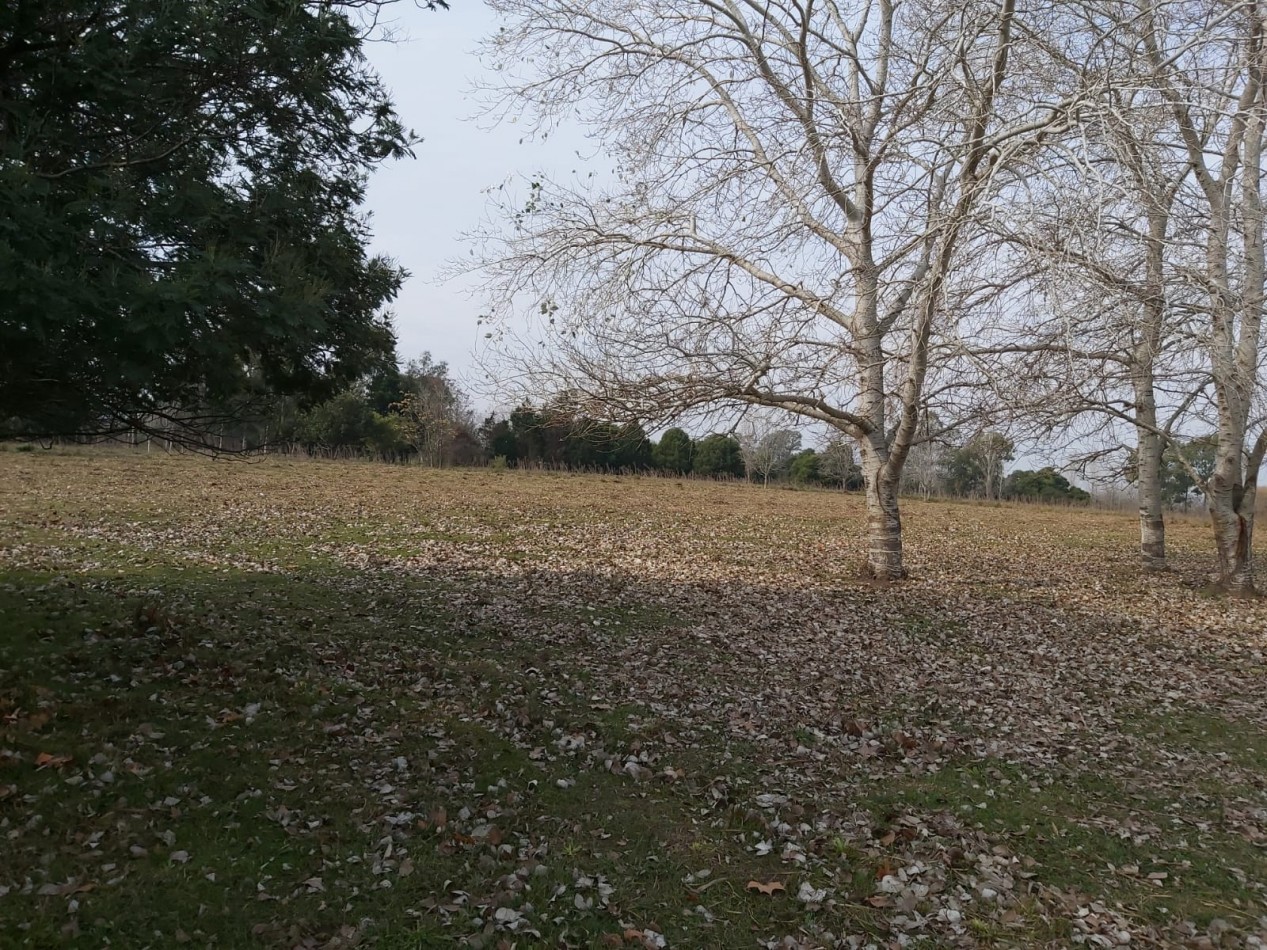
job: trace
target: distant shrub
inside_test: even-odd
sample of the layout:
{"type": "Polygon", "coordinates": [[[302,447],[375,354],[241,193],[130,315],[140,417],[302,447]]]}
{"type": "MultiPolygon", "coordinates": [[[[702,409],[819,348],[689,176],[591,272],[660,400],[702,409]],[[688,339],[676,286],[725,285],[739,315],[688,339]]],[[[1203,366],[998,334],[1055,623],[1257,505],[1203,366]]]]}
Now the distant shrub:
{"type": "Polygon", "coordinates": [[[509,468],[509,464],[506,455],[496,455],[491,460],[489,466],[490,470],[497,472],[506,472],[509,468]]]}
{"type": "Polygon", "coordinates": [[[16,446],[16,451],[21,452],[33,452],[35,448],[33,444],[29,443],[22,443],[16,446]]]}
{"type": "Polygon", "coordinates": [[[1090,501],[1090,493],[1073,485],[1055,469],[1049,466],[1037,471],[1019,470],[1009,475],[1004,484],[1004,497],[1053,504],[1085,504],[1090,501]]]}
{"type": "Polygon", "coordinates": [[[814,449],[805,449],[792,458],[789,469],[789,475],[793,484],[800,486],[821,484],[823,480],[821,469],[821,458],[814,449]]]}

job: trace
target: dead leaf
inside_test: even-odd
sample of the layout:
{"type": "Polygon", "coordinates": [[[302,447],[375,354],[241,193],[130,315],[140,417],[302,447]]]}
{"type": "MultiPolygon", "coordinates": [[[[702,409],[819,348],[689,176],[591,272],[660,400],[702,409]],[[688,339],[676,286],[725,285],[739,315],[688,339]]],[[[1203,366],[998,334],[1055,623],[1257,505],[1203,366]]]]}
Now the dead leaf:
{"type": "Polygon", "coordinates": [[[27,720],[27,725],[30,730],[34,731],[38,731],[44,727],[51,719],[51,714],[47,712],[38,712],[30,715],[27,720]]]}
{"type": "Polygon", "coordinates": [[[778,892],[785,892],[787,887],[781,882],[776,880],[765,883],[760,882],[756,880],[750,880],[746,886],[747,890],[761,893],[767,895],[772,895],[778,892]]]}

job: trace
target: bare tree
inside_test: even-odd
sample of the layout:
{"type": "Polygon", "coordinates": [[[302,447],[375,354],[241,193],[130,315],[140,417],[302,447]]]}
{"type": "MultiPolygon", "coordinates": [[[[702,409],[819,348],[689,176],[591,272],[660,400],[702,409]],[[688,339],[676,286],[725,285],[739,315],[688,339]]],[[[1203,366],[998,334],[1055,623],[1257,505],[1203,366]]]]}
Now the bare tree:
{"type": "Polygon", "coordinates": [[[822,448],[820,454],[820,471],[826,480],[843,488],[856,487],[860,480],[860,471],[852,445],[843,438],[837,437],[829,440],[822,448]]]}
{"type": "Polygon", "coordinates": [[[965,277],[975,220],[997,172],[1024,143],[1065,120],[1066,110],[1033,86],[1005,88],[1014,47],[1025,38],[1013,0],[814,0],[627,3],[623,0],[491,0],[506,25],[486,47],[506,80],[500,101],[506,114],[548,122],[578,113],[617,162],[614,184],[571,185],[535,180],[525,202],[503,205],[508,224],[485,233],[480,263],[489,277],[494,321],[525,308],[537,313],[537,324],[502,373],[523,372],[534,386],[569,392],[604,411],[655,420],[718,404],[772,406],[828,424],[857,443],[866,483],[870,572],[879,579],[904,577],[897,484],[930,397],[926,384],[966,302],[983,289],[965,277]]]}
{"type": "Polygon", "coordinates": [[[943,459],[942,470],[950,488],[959,495],[978,495],[988,501],[997,500],[1000,496],[1003,482],[1004,462],[1014,458],[1014,444],[1005,434],[995,431],[979,431],[963,444],[948,451],[943,459]]]}
{"type": "Polygon", "coordinates": [[[1263,152],[1267,126],[1267,6],[1258,1],[1233,3],[1209,0],[1198,4],[1149,2],[1141,12],[1143,41],[1150,69],[1147,77],[1169,107],[1175,145],[1182,148],[1193,170],[1182,195],[1191,230],[1204,254],[1190,261],[1186,277],[1197,284],[1204,298],[1199,309],[1210,366],[1218,433],[1214,474],[1203,485],[1214,528],[1220,584],[1232,591],[1253,591],[1252,535],[1257,478],[1267,447],[1267,431],[1261,411],[1253,414],[1260,359],[1260,341],[1267,273],[1264,255],[1263,152]]]}
{"type": "Polygon", "coordinates": [[[1168,445],[1180,460],[1186,425],[1218,430],[1217,467],[1207,480],[1191,472],[1209,502],[1219,562],[1219,582],[1230,590],[1252,590],[1252,526],[1257,476],[1267,444],[1257,386],[1264,287],[1262,161],[1267,101],[1264,91],[1266,4],[1253,0],[1126,0],[1067,7],[1074,49],[1088,51],[1075,62],[1068,49],[1048,46],[1049,64],[1078,76],[1098,75],[1094,109],[1083,109],[1077,130],[1025,169],[1030,211],[1046,207],[1011,236],[1041,262],[1052,320],[1013,351],[1029,354],[1017,376],[1046,378],[1060,395],[1047,405],[1074,415],[1090,411],[1130,423],[1136,432],[1142,559],[1148,569],[1165,566],[1162,459],[1168,445]]]}
{"type": "Polygon", "coordinates": [[[942,427],[939,419],[933,413],[923,413],[903,471],[903,491],[919,493],[925,500],[942,487],[942,465],[947,446],[941,438],[942,427]]]}
{"type": "Polygon", "coordinates": [[[967,443],[979,458],[985,500],[998,500],[1002,487],[1004,462],[1013,459],[1014,449],[1012,441],[1000,432],[982,432],[967,443]]]}
{"type": "Polygon", "coordinates": [[[399,401],[393,405],[402,433],[409,444],[417,451],[419,460],[423,465],[439,467],[449,462],[455,440],[461,432],[474,433],[475,419],[462,394],[449,378],[447,364],[434,362],[429,353],[408,363],[402,375],[404,390],[399,401]]]}
{"type": "Polygon", "coordinates": [[[1014,168],[1007,211],[996,220],[1033,281],[1034,297],[1003,349],[1021,357],[1007,364],[1011,379],[1027,392],[1030,411],[1056,428],[1073,424],[1079,467],[1089,471],[1111,457],[1130,465],[1139,496],[1141,561],[1147,571],[1166,567],[1162,456],[1167,443],[1180,429],[1207,376],[1193,356],[1186,287],[1170,249],[1176,240],[1175,206],[1188,173],[1187,156],[1165,145],[1169,111],[1156,88],[1128,78],[1148,68],[1137,15],[1127,4],[1065,7],[1060,19],[1063,29],[1050,31],[1042,56],[1026,64],[1043,81],[1087,91],[1077,126],[1014,168]],[[1120,438],[1118,422],[1128,423],[1133,439],[1120,438]]]}
{"type": "Polygon", "coordinates": [[[755,477],[760,479],[763,485],[768,485],[770,478],[787,470],[795,453],[801,448],[801,434],[793,430],[778,427],[767,417],[748,417],[738,433],[738,440],[745,470],[749,481],[755,477]]]}

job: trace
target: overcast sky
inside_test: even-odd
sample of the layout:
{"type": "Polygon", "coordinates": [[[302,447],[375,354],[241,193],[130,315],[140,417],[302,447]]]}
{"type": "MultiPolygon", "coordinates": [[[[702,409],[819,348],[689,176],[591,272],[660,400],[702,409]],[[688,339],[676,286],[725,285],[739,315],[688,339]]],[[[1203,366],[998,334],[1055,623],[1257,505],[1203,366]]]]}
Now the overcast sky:
{"type": "MultiPolygon", "coordinates": [[[[441,281],[438,274],[446,264],[469,254],[460,236],[476,227],[490,210],[484,191],[514,176],[542,171],[554,178],[566,175],[578,166],[578,150],[591,155],[594,148],[577,128],[557,130],[545,143],[523,140],[523,127],[475,120],[480,107],[470,91],[485,72],[475,50],[481,39],[495,31],[497,19],[477,0],[456,0],[448,12],[419,10],[412,0],[403,0],[388,8],[397,40],[368,44],[367,55],[390,89],[404,123],[425,139],[416,149],[417,158],[386,165],[370,181],[367,206],[373,216],[374,248],[395,258],[412,273],[394,307],[400,356],[407,361],[428,351],[438,360],[447,362],[479,413],[510,409],[481,396],[489,387],[478,374],[473,360],[485,330],[475,324],[481,308],[474,278],[441,281]]],[[[819,436],[807,433],[807,445],[817,444],[819,436]]]]}
{"type": "MultiPolygon", "coordinates": [[[[495,128],[474,120],[479,107],[469,92],[483,71],[474,47],[497,26],[495,18],[482,3],[460,0],[447,11],[421,11],[409,0],[387,7],[399,35],[394,43],[371,43],[366,54],[391,90],[404,123],[425,139],[416,149],[417,159],[393,163],[376,172],[370,183],[367,205],[373,216],[374,248],[395,258],[412,273],[394,307],[401,358],[411,359],[429,350],[436,359],[446,361],[464,383],[474,383],[473,355],[485,331],[476,325],[481,300],[469,296],[475,280],[438,281],[438,273],[446,263],[469,252],[459,237],[477,225],[489,210],[484,191],[512,176],[536,171],[565,172],[576,166],[575,150],[585,142],[577,129],[552,135],[548,143],[520,142],[524,130],[508,123],[495,128]]],[[[480,411],[493,408],[476,398],[480,411]]]]}

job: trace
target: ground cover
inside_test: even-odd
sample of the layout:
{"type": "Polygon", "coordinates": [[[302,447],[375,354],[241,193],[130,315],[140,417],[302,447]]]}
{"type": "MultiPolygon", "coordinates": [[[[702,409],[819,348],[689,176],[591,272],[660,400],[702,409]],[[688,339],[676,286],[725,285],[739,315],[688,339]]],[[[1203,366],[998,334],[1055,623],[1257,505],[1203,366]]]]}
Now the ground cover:
{"type": "Polygon", "coordinates": [[[1209,559],[1206,525],[1181,517],[1170,528],[1175,571],[1147,578],[1134,571],[1134,518],[1120,513],[930,502],[905,505],[911,582],[887,587],[860,581],[862,511],[856,496],[645,478],[425,470],[364,464],[0,452],[0,946],[434,947],[1057,946],[1252,946],[1267,939],[1267,604],[1214,598],[1202,591],[1209,559]]]}

